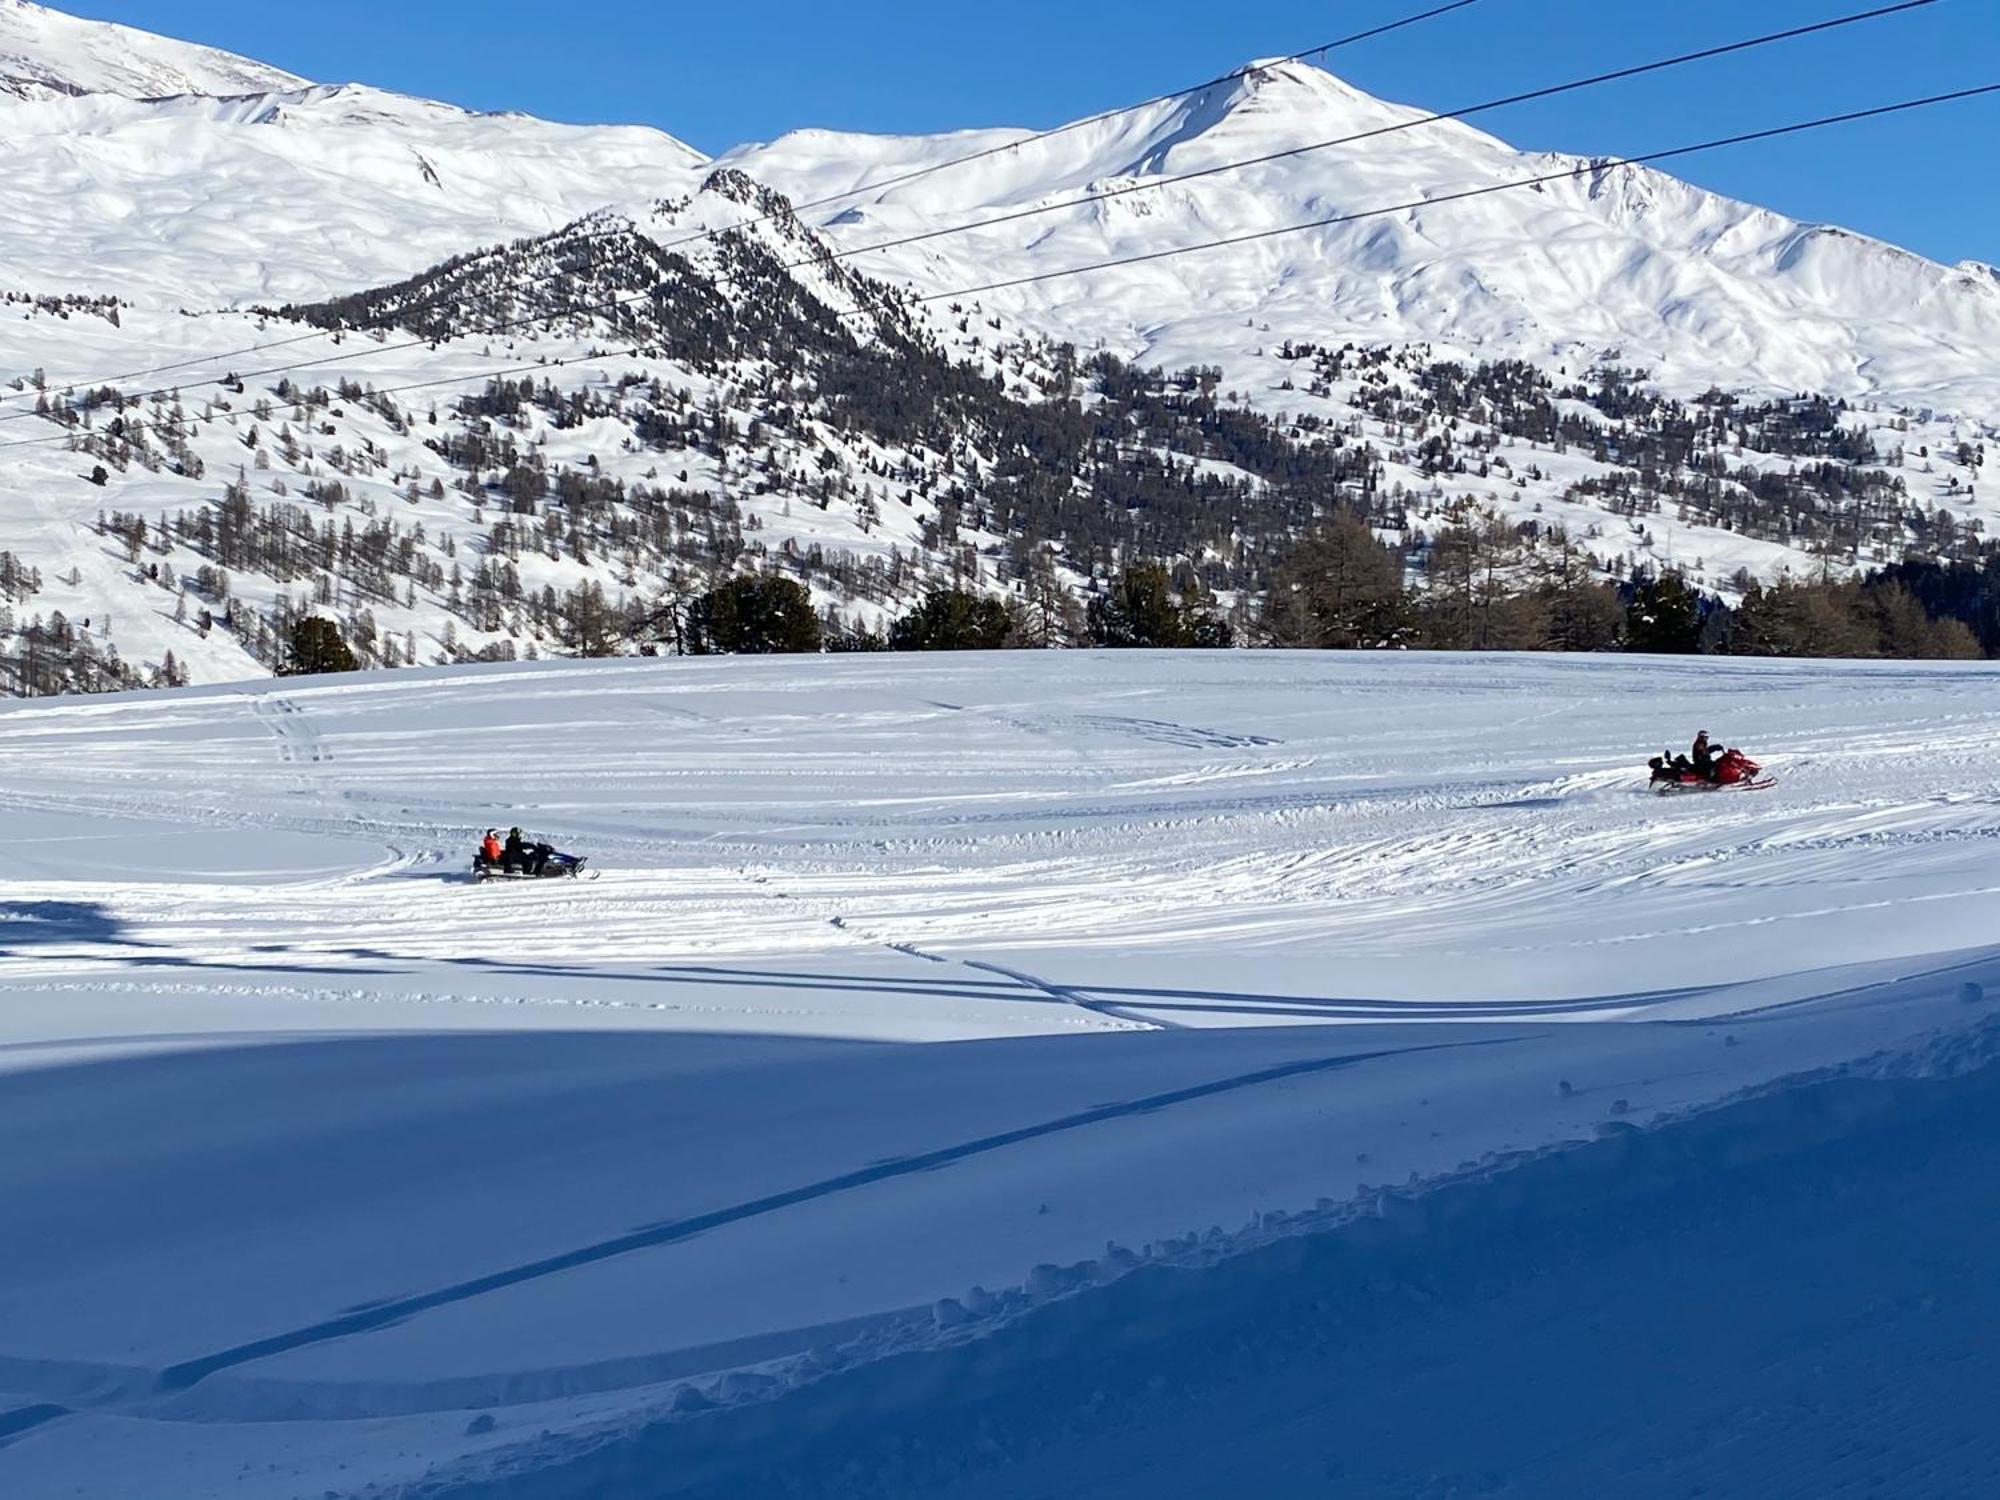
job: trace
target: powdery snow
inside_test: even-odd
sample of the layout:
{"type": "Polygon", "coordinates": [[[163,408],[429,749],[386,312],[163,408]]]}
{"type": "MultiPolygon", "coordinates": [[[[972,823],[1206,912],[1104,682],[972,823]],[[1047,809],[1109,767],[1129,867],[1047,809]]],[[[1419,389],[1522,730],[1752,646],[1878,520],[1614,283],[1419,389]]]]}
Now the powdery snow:
{"type": "MultiPolygon", "coordinates": [[[[638,204],[691,191],[701,180],[704,157],[666,134],[641,127],[559,125],[517,115],[487,115],[352,84],[302,87],[237,99],[190,97],[147,103],[104,94],[0,105],[0,197],[12,224],[1,243],[9,291],[108,291],[168,310],[308,302],[401,279],[463,252],[549,232],[614,202],[638,204]]],[[[0,342],[0,369],[18,361],[0,342]]]]}
{"type": "Polygon", "coordinates": [[[1026,653],[1006,656],[658,661],[455,669],[8,706],[0,715],[0,793],[13,835],[0,901],[0,1134],[36,1143],[1,1163],[0,1486],[19,1496],[321,1496],[422,1477],[523,1474],[691,1408],[813,1388],[829,1369],[1002,1333],[1035,1308],[1097,1295],[1135,1265],[1194,1266],[1312,1229],[1483,1161],[1666,1122],[1775,1080],[1885,1052],[1934,1055],[1989,1014],[1960,989],[2000,982],[1988,844],[2000,823],[1990,667],[1439,656],[1026,653]],[[1702,726],[1755,751],[1781,778],[1774,792],[1660,800],[1643,788],[1643,755],[1702,726]],[[479,829],[516,822],[591,857],[598,881],[473,887],[463,871],[479,829]]]}

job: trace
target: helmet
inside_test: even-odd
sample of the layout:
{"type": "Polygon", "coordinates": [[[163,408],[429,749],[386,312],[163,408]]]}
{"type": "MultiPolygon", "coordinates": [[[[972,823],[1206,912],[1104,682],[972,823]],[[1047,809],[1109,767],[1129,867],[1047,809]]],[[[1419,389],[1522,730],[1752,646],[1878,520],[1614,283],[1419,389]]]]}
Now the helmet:
{"type": "Polygon", "coordinates": [[[486,837],[498,837],[497,829],[491,828],[486,829],[486,837]]]}
{"type": "Polygon", "coordinates": [[[521,836],[522,832],[520,826],[515,826],[510,829],[510,836],[517,837],[521,836]]]}

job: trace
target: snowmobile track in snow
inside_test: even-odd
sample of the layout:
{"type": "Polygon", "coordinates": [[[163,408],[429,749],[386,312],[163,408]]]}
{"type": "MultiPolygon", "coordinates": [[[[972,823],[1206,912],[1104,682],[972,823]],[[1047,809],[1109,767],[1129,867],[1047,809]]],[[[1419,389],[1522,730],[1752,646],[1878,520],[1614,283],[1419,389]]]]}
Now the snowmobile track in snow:
{"type": "MultiPolygon", "coordinates": [[[[859,1169],[801,1187],[687,1218],[660,1223],[562,1253],[422,1293],[359,1307],[327,1319],[163,1368],[142,1395],[168,1395],[189,1389],[221,1371],[313,1345],[391,1326],[423,1313],[611,1259],[672,1244],[721,1227],[890,1180],[928,1172],[1018,1144],[1264,1085],[1342,1070],[1383,1058],[1470,1047],[1504,1045],[1502,1040],[1486,1039],[1330,1055],[1278,1065],[1129,1101],[1107,1105],[859,1169]]],[[[0,1447],[29,1431],[97,1407],[43,1403],[0,1413],[0,1447]]]]}

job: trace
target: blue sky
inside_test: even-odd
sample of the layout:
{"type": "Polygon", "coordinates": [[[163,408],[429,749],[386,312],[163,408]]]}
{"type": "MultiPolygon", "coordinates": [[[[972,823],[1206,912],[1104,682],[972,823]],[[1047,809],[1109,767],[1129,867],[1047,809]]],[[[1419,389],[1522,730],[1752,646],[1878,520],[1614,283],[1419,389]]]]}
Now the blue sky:
{"type": "MultiPolygon", "coordinates": [[[[261,0],[73,0],[63,8],[225,47],[325,81],[355,79],[486,109],[517,109],[559,120],[652,123],[709,152],[807,125],[879,131],[925,131],[979,124],[1045,125],[1211,77],[1256,56],[1284,54],[1429,6],[1430,0],[1237,0],[1012,0],[988,6],[899,0],[766,0],[754,5],[652,0],[325,0],[302,6],[261,0]]],[[[2000,5],[1993,0],[1942,0],[1931,8],[1749,55],[1482,117],[1480,127],[1522,146],[1623,155],[1875,103],[2000,80],[2000,5]]],[[[1330,55],[1327,65],[1369,91],[1439,110],[1768,30],[1873,7],[1874,0],[1483,0],[1466,10],[1330,55]]],[[[2000,193],[1994,189],[1999,97],[1681,162],[1673,170],[1702,184],[1806,218],[1848,224],[1940,258],[2000,261],[2000,193]]]]}

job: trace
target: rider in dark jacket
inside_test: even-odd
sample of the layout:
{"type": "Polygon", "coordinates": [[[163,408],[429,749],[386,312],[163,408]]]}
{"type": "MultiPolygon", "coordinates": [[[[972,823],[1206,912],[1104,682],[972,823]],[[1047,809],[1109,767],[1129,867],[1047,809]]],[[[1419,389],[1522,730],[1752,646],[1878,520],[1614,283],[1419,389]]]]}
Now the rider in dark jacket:
{"type": "Polygon", "coordinates": [[[1710,743],[1708,731],[1700,730],[1693,744],[1690,759],[1693,770],[1705,780],[1713,782],[1718,778],[1717,756],[1710,743]]]}

